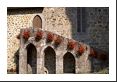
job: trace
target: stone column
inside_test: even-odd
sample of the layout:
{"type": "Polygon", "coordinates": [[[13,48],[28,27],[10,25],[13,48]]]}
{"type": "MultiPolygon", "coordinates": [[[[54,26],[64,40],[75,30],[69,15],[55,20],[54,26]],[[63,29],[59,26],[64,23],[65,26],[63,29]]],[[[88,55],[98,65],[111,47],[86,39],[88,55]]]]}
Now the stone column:
{"type": "Polygon", "coordinates": [[[22,49],[20,48],[19,61],[19,73],[22,74],[27,74],[27,51],[24,49],[22,49]]]}
{"type": "Polygon", "coordinates": [[[78,58],[76,56],[75,61],[75,74],[78,74],[79,70],[79,66],[77,62],[78,62],[78,58]]]}
{"type": "Polygon", "coordinates": [[[37,54],[37,74],[42,74],[42,61],[43,61],[41,56],[43,55],[41,52],[40,48],[36,51],[38,51],[37,54]]]}
{"type": "MultiPolygon", "coordinates": [[[[43,50],[44,46],[39,46],[37,49],[37,74],[44,74],[44,54],[43,50]]],[[[44,43],[42,42],[39,44],[42,45],[44,43]]]]}
{"type": "Polygon", "coordinates": [[[39,53],[40,55],[39,50],[37,47],[37,74],[41,74],[38,72],[40,72],[39,63],[40,63],[39,58],[39,53]]]}
{"type": "Polygon", "coordinates": [[[37,58],[37,74],[41,74],[41,67],[40,64],[41,66],[40,58],[37,58]]]}
{"type": "MultiPolygon", "coordinates": [[[[27,74],[27,51],[24,47],[24,42],[22,36],[20,36],[20,45],[19,58],[19,74],[27,74]]],[[[20,33],[22,34],[22,29],[20,33]]]]}
{"type": "Polygon", "coordinates": [[[56,74],[63,74],[63,61],[62,52],[59,52],[59,50],[56,54],[56,74]]]}

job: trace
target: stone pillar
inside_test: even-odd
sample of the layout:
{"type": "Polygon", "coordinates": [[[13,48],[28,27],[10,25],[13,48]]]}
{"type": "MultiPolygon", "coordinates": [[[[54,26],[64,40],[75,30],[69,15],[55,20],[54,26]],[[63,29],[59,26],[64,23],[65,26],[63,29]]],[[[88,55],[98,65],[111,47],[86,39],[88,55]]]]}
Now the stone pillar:
{"type": "MultiPolygon", "coordinates": [[[[20,45],[19,58],[19,74],[27,74],[27,51],[24,47],[24,42],[22,36],[20,36],[20,45]]],[[[22,34],[22,29],[20,33],[22,34]]]]}
{"type": "MultiPolygon", "coordinates": [[[[44,56],[43,47],[38,47],[37,50],[37,74],[43,74],[44,72],[44,56]]],[[[41,42],[40,44],[42,44],[41,42]]]]}
{"type": "Polygon", "coordinates": [[[43,54],[42,54],[40,50],[38,50],[37,57],[37,74],[42,74],[43,73],[42,69],[43,65],[43,61],[44,61],[42,57],[43,54]]]}
{"type": "Polygon", "coordinates": [[[37,58],[37,74],[41,74],[42,73],[41,70],[41,65],[40,58],[37,58]]]}
{"type": "Polygon", "coordinates": [[[82,55],[77,58],[77,60],[76,65],[77,63],[76,69],[76,73],[84,74],[85,73],[90,73],[91,71],[91,63],[89,57],[89,51],[90,53],[89,48],[88,46],[87,49],[82,55]]]}
{"type": "Polygon", "coordinates": [[[63,74],[63,57],[62,52],[59,52],[59,50],[56,54],[56,74],[63,74]]]}
{"type": "Polygon", "coordinates": [[[77,62],[78,62],[78,58],[75,58],[75,74],[78,74],[79,70],[79,66],[77,62]]]}
{"type": "Polygon", "coordinates": [[[40,55],[38,48],[37,49],[37,74],[40,74],[40,65],[39,67],[40,61],[39,62],[40,58],[39,53],[40,55]]]}
{"type": "Polygon", "coordinates": [[[19,61],[19,74],[27,74],[27,53],[25,49],[20,48],[19,61]]]}

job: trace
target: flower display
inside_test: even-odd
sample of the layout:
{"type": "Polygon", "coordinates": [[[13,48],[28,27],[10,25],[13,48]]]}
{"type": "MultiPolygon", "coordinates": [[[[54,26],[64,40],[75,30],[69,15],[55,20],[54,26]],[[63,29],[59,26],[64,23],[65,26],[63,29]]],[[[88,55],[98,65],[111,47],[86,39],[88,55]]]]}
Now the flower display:
{"type": "Polygon", "coordinates": [[[80,56],[85,50],[83,46],[81,45],[80,45],[77,51],[80,56]]]}
{"type": "Polygon", "coordinates": [[[90,56],[96,58],[97,58],[97,52],[92,48],[90,48],[90,56]]]}
{"type": "Polygon", "coordinates": [[[28,31],[24,31],[23,34],[23,38],[27,40],[30,36],[30,32],[28,31]]]}
{"type": "Polygon", "coordinates": [[[62,41],[61,37],[59,36],[57,37],[56,37],[54,41],[56,45],[59,45],[62,41]]]}
{"type": "Polygon", "coordinates": [[[51,42],[54,38],[53,34],[52,33],[48,33],[47,36],[47,42],[51,42]]]}
{"type": "Polygon", "coordinates": [[[35,39],[37,41],[41,39],[42,39],[43,35],[43,32],[41,31],[37,31],[35,39]]]}
{"type": "Polygon", "coordinates": [[[76,43],[73,41],[69,41],[67,47],[70,51],[71,50],[75,48],[76,43]]]}

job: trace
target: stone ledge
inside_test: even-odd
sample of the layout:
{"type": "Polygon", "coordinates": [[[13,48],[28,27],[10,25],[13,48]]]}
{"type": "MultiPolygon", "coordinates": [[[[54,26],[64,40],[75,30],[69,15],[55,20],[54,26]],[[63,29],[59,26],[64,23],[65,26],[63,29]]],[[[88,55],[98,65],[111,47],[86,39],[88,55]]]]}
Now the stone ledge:
{"type": "MultiPolygon", "coordinates": [[[[88,45],[79,41],[77,41],[73,39],[66,38],[64,37],[49,31],[44,30],[40,29],[39,29],[25,28],[23,29],[21,29],[20,34],[21,35],[20,38],[24,37],[23,36],[23,34],[22,33],[26,31],[29,31],[30,33],[30,37],[35,37],[36,32],[39,31],[43,32],[43,34],[42,38],[47,39],[48,32],[49,33],[53,35],[53,40],[50,42],[52,43],[55,37],[58,36],[62,38],[62,42],[64,43],[64,42],[68,44],[69,42],[70,41],[76,43],[74,46],[76,46],[71,50],[74,50],[76,53],[76,49],[79,48],[79,45],[83,46],[86,52],[88,47],[86,47],[90,45],[88,45]]],[[[89,56],[93,57],[100,60],[104,60],[104,61],[108,60],[108,53],[99,49],[95,48],[94,48],[90,46],[89,48],[90,51],[89,56]]],[[[68,46],[65,44],[63,45],[61,46],[68,46]]],[[[33,40],[34,40],[34,39],[33,38],[33,40]]]]}

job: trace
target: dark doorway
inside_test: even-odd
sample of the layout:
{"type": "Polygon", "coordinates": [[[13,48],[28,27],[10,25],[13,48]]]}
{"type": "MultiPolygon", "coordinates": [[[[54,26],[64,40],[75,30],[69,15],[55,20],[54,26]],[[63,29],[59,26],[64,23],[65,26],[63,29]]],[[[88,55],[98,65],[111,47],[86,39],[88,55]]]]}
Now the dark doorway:
{"type": "Polygon", "coordinates": [[[44,51],[45,54],[44,59],[44,65],[46,69],[47,69],[49,74],[55,74],[56,72],[56,55],[54,49],[50,47],[47,47],[44,51]]]}
{"type": "Polygon", "coordinates": [[[75,73],[75,59],[73,55],[70,53],[68,52],[64,55],[63,60],[63,72],[66,73],[75,73]]]}
{"type": "Polygon", "coordinates": [[[27,65],[28,69],[29,70],[27,70],[29,74],[36,74],[37,72],[36,68],[37,70],[37,51],[34,45],[33,44],[29,44],[27,47],[27,63],[28,67],[27,65]]]}
{"type": "Polygon", "coordinates": [[[33,20],[33,27],[36,28],[42,28],[42,20],[40,16],[38,15],[36,15],[33,20]]]}

